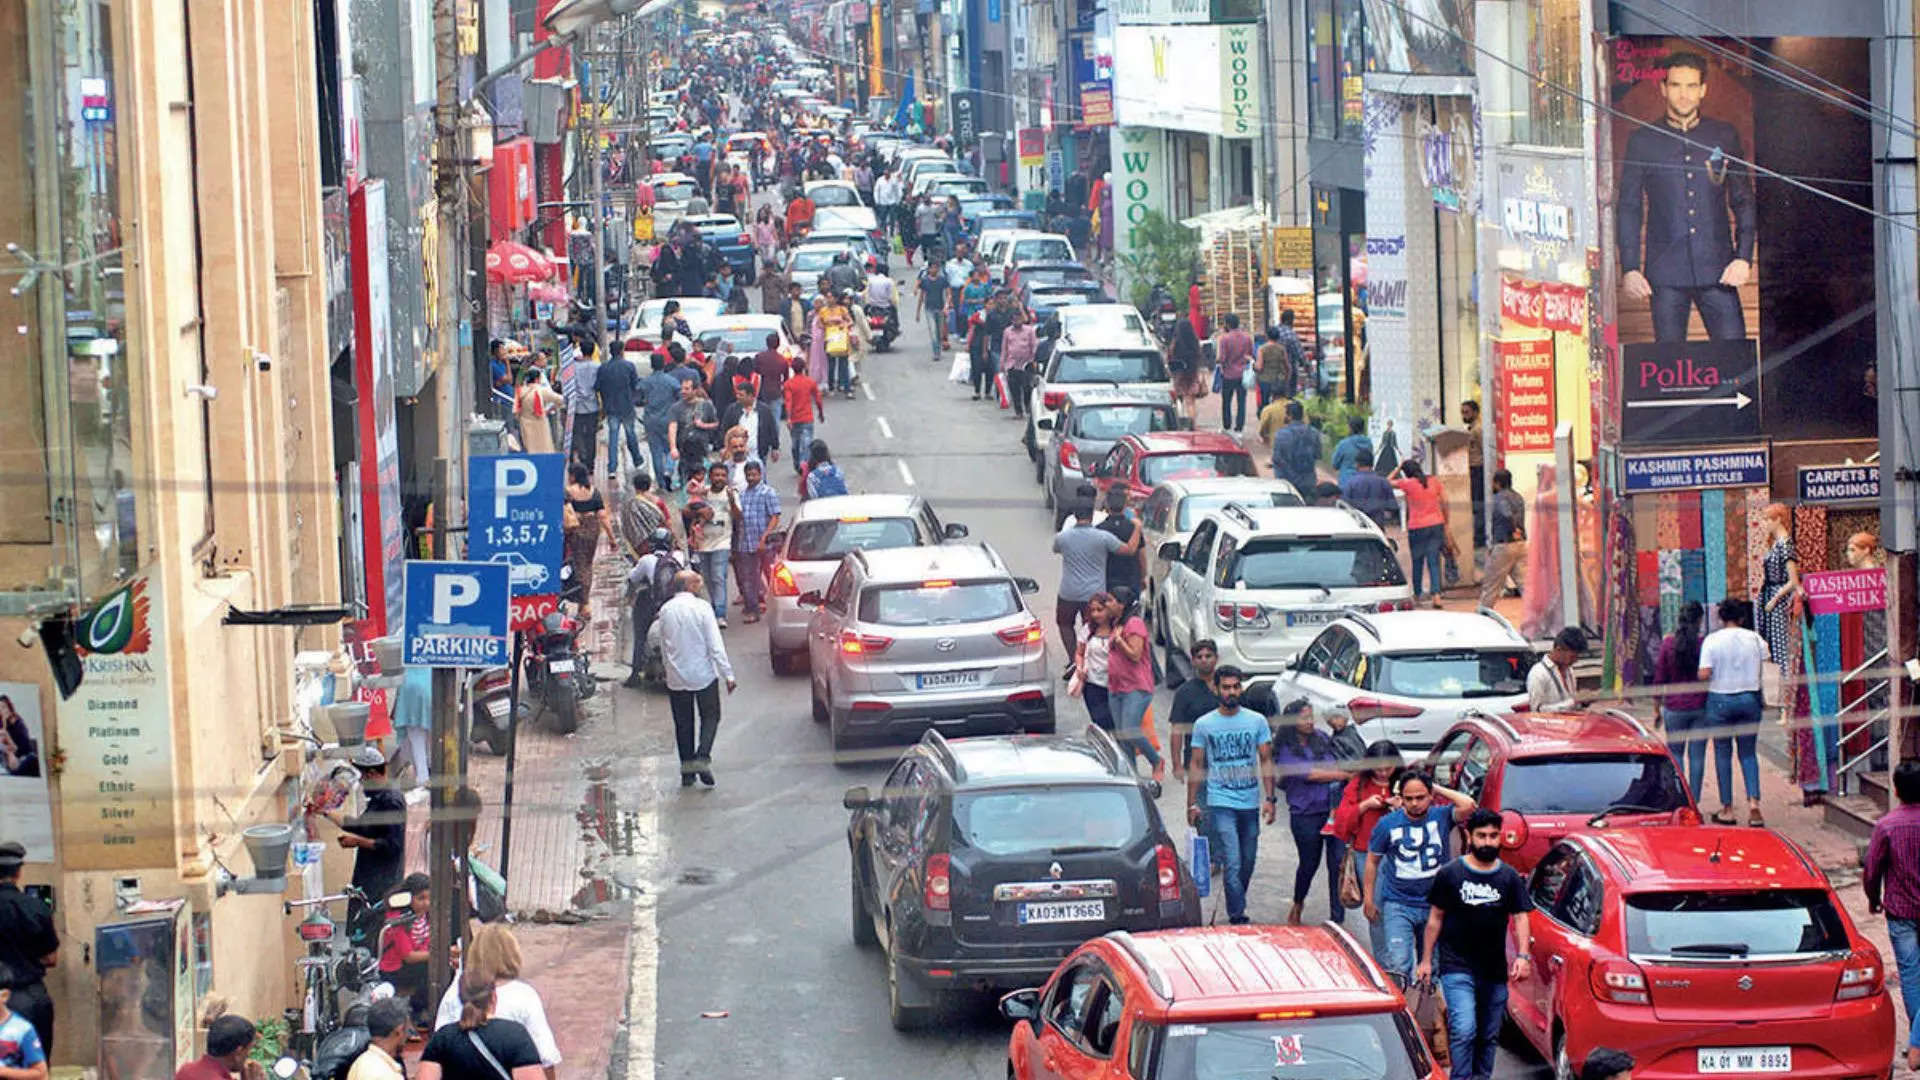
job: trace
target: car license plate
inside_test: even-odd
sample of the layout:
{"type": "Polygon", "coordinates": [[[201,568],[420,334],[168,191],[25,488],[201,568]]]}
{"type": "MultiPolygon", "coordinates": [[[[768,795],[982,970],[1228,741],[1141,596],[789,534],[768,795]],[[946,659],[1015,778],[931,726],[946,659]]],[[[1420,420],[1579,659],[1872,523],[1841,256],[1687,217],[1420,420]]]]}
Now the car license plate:
{"type": "Polygon", "coordinates": [[[983,672],[977,670],[922,673],[917,676],[917,687],[922,690],[937,689],[966,688],[979,685],[982,679],[983,672]]]}
{"type": "Polygon", "coordinates": [[[549,669],[550,673],[572,673],[575,669],[575,661],[570,658],[566,659],[549,661],[549,669]]]}
{"type": "Polygon", "coordinates": [[[1104,902],[1099,900],[1023,903],[1019,905],[1016,914],[1020,925],[1103,920],[1106,916],[1104,902]]]}
{"type": "Polygon", "coordinates": [[[1791,1072],[1792,1068],[1792,1055],[1790,1046],[1764,1046],[1760,1047],[1702,1048],[1697,1050],[1697,1069],[1702,1074],[1791,1072]]]}
{"type": "Polygon", "coordinates": [[[1289,612],[1287,616],[1287,623],[1288,627],[1321,626],[1328,624],[1338,617],[1340,613],[1336,611],[1304,611],[1300,612],[1289,612]]]}

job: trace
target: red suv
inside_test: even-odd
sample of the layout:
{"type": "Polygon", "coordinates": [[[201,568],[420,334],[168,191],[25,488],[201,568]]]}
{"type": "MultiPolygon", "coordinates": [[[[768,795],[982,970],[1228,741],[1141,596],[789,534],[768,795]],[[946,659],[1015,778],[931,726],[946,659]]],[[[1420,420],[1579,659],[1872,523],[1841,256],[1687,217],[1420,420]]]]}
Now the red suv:
{"type": "Polygon", "coordinates": [[[1125,484],[1133,502],[1142,502],[1159,483],[1170,480],[1210,476],[1249,477],[1258,475],[1252,457],[1236,438],[1220,431],[1171,431],[1128,435],[1121,438],[1095,467],[1092,478],[1101,495],[1115,483],[1125,484]]]}
{"type": "Polygon", "coordinates": [[[1507,862],[1525,874],[1557,839],[1582,830],[1702,823],[1696,807],[1663,740],[1627,712],[1613,711],[1483,714],[1462,720],[1444,733],[1427,758],[1439,784],[1469,793],[1480,806],[1501,812],[1506,820],[1507,862]]]}
{"type": "Polygon", "coordinates": [[[1792,842],[1764,829],[1699,826],[1586,832],[1559,840],[1543,856],[1530,879],[1532,973],[1510,984],[1509,1014],[1526,1037],[1566,1076],[1598,1044],[1632,1053],[1638,1080],[1775,1073],[1802,1078],[1883,1078],[1889,1075],[1894,1023],[1879,952],[1855,929],[1822,871],[1792,842]]]}
{"type": "Polygon", "coordinates": [[[1325,1080],[1329,1077],[1365,1077],[1371,1080],[1438,1080],[1441,1076],[1397,989],[1344,931],[1334,926],[1259,926],[1196,928],[1131,934],[1117,931],[1089,941],[1068,956],[1043,988],[1015,991],[1001,999],[1001,1012],[1017,1022],[1010,1038],[1008,1076],[1017,1080],[1197,1080],[1201,1078],[1255,1076],[1277,1080],[1325,1080]]]}

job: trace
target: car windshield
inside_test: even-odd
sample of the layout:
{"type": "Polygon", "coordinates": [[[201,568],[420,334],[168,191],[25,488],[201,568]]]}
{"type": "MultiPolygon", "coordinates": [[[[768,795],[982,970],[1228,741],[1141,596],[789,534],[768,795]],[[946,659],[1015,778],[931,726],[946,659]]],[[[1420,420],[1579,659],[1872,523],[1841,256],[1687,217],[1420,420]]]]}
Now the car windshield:
{"type": "Polygon", "coordinates": [[[1411,1080],[1428,1075],[1430,1064],[1409,1022],[1398,1011],[1278,1020],[1175,1024],[1166,1029],[1155,1080],[1411,1080]]]}
{"type": "Polygon", "coordinates": [[[703,236],[712,236],[722,234],[737,234],[741,227],[736,219],[730,217],[701,219],[695,222],[695,226],[703,236]]]}
{"type": "Polygon", "coordinates": [[[1243,452],[1222,451],[1218,452],[1189,452],[1150,455],[1144,458],[1139,467],[1142,482],[1150,486],[1164,481],[1187,478],[1221,476],[1231,477],[1256,475],[1251,458],[1243,452]]]}
{"type": "Polygon", "coordinates": [[[1091,311],[1072,318],[1062,325],[1070,333],[1116,333],[1130,336],[1145,334],[1145,325],[1136,311],[1109,309],[1091,311]]]}
{"type": "Polygon", "coordinates": [[[1147,816],[1137,787],[1032,788],[956,795],[953,805],[953,841],[994,856],[1046,852],[1061,848],[1115,849],[1129,846],[1147,830],[1147,816]]]}
{"type": "Polygon", "coordinates": [[[1405,579],[1391,551],[1375,536],[1335,538],[1255,538],[1235,553],[1228,580],[1255,589],[1308,588],[1325,590],[1405,585],[1405,579]]]}
{"type": "Polygon", "coordinates": [[[1172,409],[1165,406],[1135,405],[1111,405],[1107,406],[1086,406],[1074,410],[1071,432],[1074,436],[1097,440],[1115,441],[1126,435],[1172,430],[1173,424],[1172,409]]]}
{"type": "Polygon", "coordinates": [[[1690,805],[1671,757],[1664,753],[1613,753],[1605,754],[1548,755],[1510,760],[1501,787],[1502,808],[1525,814],[1593,815],[1612,807],[1643,807],[1650,812],[1666,812],[1690,805]]]}
{"type": "Polygon", "coordinates": [[[939,581],[871,587],[862,592],[857,618],[866,623],[906,627],[952,625],[983,622],[1003,618],[1021,610],[1021,602],[1012,582],[1007,580],[972,582],[939,581]]]}
{"type": "Polygon", "coordinates": [[[1384,693],[1414,698],[1468,698],[1519,694],[1525,692],[1526,673],[1532,662],[1531,652],[1515,650],[1462,651],[1390,654],[1374,658],[1374,689],[1384,693]]]}
{"type": "Polygon", "coordinates": [[[1059,290],[1038,290],[1031,293],[1031,306],[1053,309],[1088,304],[1091,300],[1089,294],[1081,291],[1059,290]]]}
{"type": "Polygon", "coordinates": [[[1284,490],[1244,494],[1214,494],[1192,495],[1181,502],[1178,514],[1177,527],[1180,532],[1189,531],[1208,514],[1229,505],[1254,508],[1304,505],[1299,496],[1284,490]]]}
{"type": "Polygon", "coordinates": [[[1032,261],[1071,261],[1074,256],[1070,245],[1066,240],[1057,238],[1040,238],[1016,241],[1013,246],[1012,261],[1017,264],[1032,261]]]}
{"type": "Polygon", "coordinates": [[[1624,912],[1628,953],[1688,957],[1761,956],[1849,950],[1849,937],[1827,891],[1814,889],[1743,892],[1677,891],[1626,895],[1624,912]]]}
{"type": "Polygon", "coordinates": [[[1143,383],[1164,382],[1167,378],[1160,354],[1150,350],[1106,351],[1088,351],[1057,352],[1053,373],[1049,376],[1050,382],[1065,383],[1143,383]]]}
{"type": "Polygon", "coordinates": [[[1021,279],[1037,286],[1060,285],[1071,283],[1093,283],[1094,279],[1090,271],[1076,266],[1050,266],[1028,268],[1021,272],[1021,279]]]}
{"type": "Polygon", "coordinates": [[[921,541],[912,520],[908,518],[864,518],[855,520],[826,519],[802,521],[794,525],[785,556],[791,560],[817,560],[834,559],[853,551],[916,546],[921,541]]]}
{"type": "Polygon", "coordinates": [[[702,350],[710,353],[716,351],[720,342],[726,342],[734,353],[748,355],[757,354],[765,348],[768,334],[778,332],[770,327],[747,327],[745,328],[713,329],[702,331],[698,336],[697,343],[702,350]]]}
{"type": "Polygon", "coordinates": [[[958,195],[970,192],[987,192],[986,180],[956,175],[944,175],[939,179],[934,181],[931,187],[934,194],[941,195],[958,195]]]}
{"type": "Polygon", "coordinates": [[[656,202],[689,202],[698,192],[698,185],[689,179],[688,181],[672,181],[655,184],[656,202]]]}
{"type": "Polygon", "coordinates": [[[831,185],[817,188],[809,194],[817,207],[856,207],[861,205],[857,194],[852,188],[836,185],[831,185]]]}
{"type": "Polygon", "coordinates": [[[817,249],[815,250],[802,250],[795,253],[791,263],[791,269],[797,271],[820,271],[832,264],[834,256],[839,253],[837,249],[817,249]]]}

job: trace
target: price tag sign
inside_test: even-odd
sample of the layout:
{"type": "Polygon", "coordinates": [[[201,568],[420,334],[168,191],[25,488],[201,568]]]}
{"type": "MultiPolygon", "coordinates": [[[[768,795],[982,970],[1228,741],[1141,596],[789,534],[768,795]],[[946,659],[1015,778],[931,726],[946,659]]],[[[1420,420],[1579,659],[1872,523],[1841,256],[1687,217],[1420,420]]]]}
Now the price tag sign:
{"type": "Polygon", "coordinates": [[[563,513],[565,473],[565,456],[555,453],[476,456],[469,459],[468,555],[472,560],[506,566],[509,577],[513,631],[529,629],[556,606],[561,582],[560,570],[564,556],[563,513]]]}

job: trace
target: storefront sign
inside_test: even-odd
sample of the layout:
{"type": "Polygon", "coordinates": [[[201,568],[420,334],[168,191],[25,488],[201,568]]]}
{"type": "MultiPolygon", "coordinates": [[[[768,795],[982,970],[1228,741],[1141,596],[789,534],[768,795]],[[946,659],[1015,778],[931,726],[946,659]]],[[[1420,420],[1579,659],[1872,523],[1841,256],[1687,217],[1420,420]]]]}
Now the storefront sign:
{"type": "Polygon", "coordinates": [[[357,188],[350,201],[354,241],[352,263],[356,339],[353,354],[360,481],[362,536],[366,591],[365,600],[376,637],[398,628],[403,599],[401,573],[406,554],[400,490],[391,344],[387,194],[385,180],[374,179],[357,188]]]}
{"type": "Polygon", "coordinates": [[[1116,22],[1123,25],[1147,24],[1207,23],[1210,19],[1210,0],[1113,0],[1110,9],[1116,22]]]}
{"type": "Polygon", "coordinates": [[[1584,287],[1518,279],[1504,274],[1501,279],[1500,306],[1503,318],[1521,327],[1579,334],[1585,334],[1587,318],[1587,291],[1584,287]]]}
{"type": "Polygon", "coordinates": [[[1496,352],[1499,362],[1499,406],[1497,418],[1500,447],[1504,452],[1539,452],[1552,450],[1555,424],[1555,370],[1554,347],[1551,339],[1496,342],[1496,352]]]}
{"type": "Polygon", "coordinates": [[[1043,167],[1046,161],[1046,141],[1045,132],[1039,128],[1023,128],[1018,131],[1018,150],[1019,164],[1024,167],[1043,167]]]}
{"type": "Polygon", "coordinates": [[[1625,443],[1749,441],[1761,433],[1759,363],[1752,339],[1717,341],[1683,341],[1625,346],[1621,368],[1623,398],[1622,439],[1625,443]]]}
{"type": "Polygon", "coordinates": [[[1065,172],[1063,151],[1057,147],[1047,151],[1046,160],[1047,182],[1050,190],[1060,190],[1064,189],[1065,172]]]}
{"type": "Polygon", "coordinates": [[[978,132],[978,97],[974,91],[956,91],[951,94],[950,105],[952,120],[952,129],[956,142],[962,146],[971,145],[976,139],[978,132]]]}
{"type": "Polygon", "coordinates": [[[1261,87],[1255,26],[1244,24],[1191,26],[1120,26],[1115,33],[1115,64],[1125,81],[1126,91],[1116,103],[1119,124],[1205,133],[1234,138],[1251,138],[1259,133],[1261,87]]]}
{"type": "Polygon", "coordinates": [[[1886,607],[1886,588],[1885,569],[1865,568],[1805,573],[1801,578],[1813,615],[1844,614],[1883,611],[1886,607]]]}
{"type": "Polygon", "coordinates": [[[1423,119],[1419,123],[1420,163],[1424,182],[1430,190],[1432,201],[1438,208],[1457,213],[1476,200],[1474,194],[1477,148],[1472,112],[1454,106],[1444,112],[1439,124],[1423,119]]]}
{"type": "Polygon", "coordinates": [[[142,576],[104,599],[75,626],[76,645],[82,652],[84,679],[74,695],[58,703],[59,744],[63,755],[61,779],[67,809],[61,820],[61,858],[67,870],[110,870],[167,867],[175,864],[172,695],[164,647],[164,622],[160,590],[142,576]]]}
{"type": "Polygon", "coordinates": [[[1117,265],[1126,274],[1126,256],[1135,253],[1134,234],[1150,211],[1166,213],[1166,133],[1158,128],[1111,127],[1110,151],[1113,183],[1114,245],[1117,265]]]}
{"type": "Polygon", "coordinates": [[[1275,274],[1292,271],[1310,272],[1313,266],[1313,239],[1311,226],[1274,226],[1269,231],[1268,265],[1275,274]]]}
{"type": "Polygon", "coordinates": [[[1114,108],[1112,87],[1110,79],[1080,83],[1081,127],[1111,126],[1114,122],[1114,108]]]}
{"type": "Polygon", "coordinates": [[[1585,224],[1576,201],[1582,185],[1580,160],[1541,156],[1529,158],[1525,151],[1501,151],[1498,164],[1500,242],[1497,254],[1500,267],[1524,278],[1545,281],[1581,281],[1582,253],[1586,247],[1585,224]]]}
{"type": "Polygon", "coordinates": [[[1830,506],[1851,504],[1870,505],[1878,503],[1880,494],[1880,467],[1875,464],[1827,466],[1799,466],[1798,471],[1798,496],[1801,503],[1816,503],[1830,506]]]}
{"type": "Polygon", "coordinates": [[[1622,455],[1625,476],[1624,491],[1629,494],[1677,490],[1763,486],[1769,484],[1769,451],[1764,445],[1739,449],[1685,451],[1665,453],[1622,455]]]}
{"type": "MultiPolygon", "coordinates": [[[[0,683],[0,835],[24,845],[28,862],[54,862],[55,844],[50,809],[47,761],[51,748],[41,709],[39,689],[34,683],[0,683]]],[[[85,807],[85,801],[74,804],[85,807]]]]}

